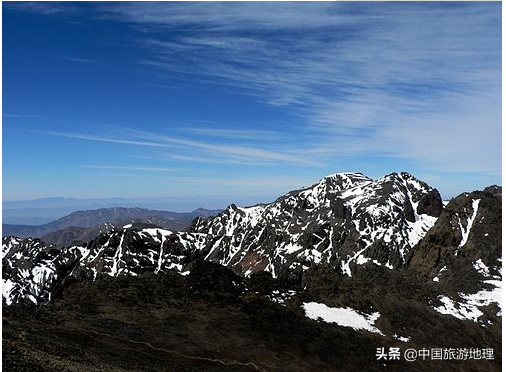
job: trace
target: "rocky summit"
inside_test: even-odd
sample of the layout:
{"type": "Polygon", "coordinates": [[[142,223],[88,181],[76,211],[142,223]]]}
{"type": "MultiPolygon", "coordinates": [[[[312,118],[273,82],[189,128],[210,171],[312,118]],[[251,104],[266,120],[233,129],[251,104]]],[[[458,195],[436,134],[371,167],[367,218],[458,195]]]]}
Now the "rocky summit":
{"type": "Polygon", "coordinates": [[[328,176],[310,187],[288,193],[270,204],[241,208],[232,205],[215,218],[197,221],[189,228],[192,232],[206,234],[209,238],[206,247],[206,259],[225,265],[247,275],[264,269],[276,277],[283,270],[305,270],[314,265],[329,264],[352,276],[352,265],[359,265],[370,260],[378,264],[391,268],[398,267],[405,262],[407,254],[432,226],[443,209],[441,197],[437,191],[407,173],[391,174],[377,180],[373,180],[359,173],[341,173],[328,176]]]}
{"type": "Polygon", "coordinates": [[[2,250],[4,322],[4,360],[12,370],[76,370],[175,370],[350,371],[355,370],[434,371],[499,371],[501,363],[502,189],[496,186],[458,196],[444,204],[438,191],[407,173],[393,173],[375,180],[359,173],[340,173],[327,176],[314,185],[287,193],[271,203],[245,207],[232,205],[213,217],[197,217],[185,231],[170,231],[153,224],[133,223],[100,234],[91,240],[59,247],[35,238],[4,237],[2,250]],[[488,357],[470,360],[406,361],[378,357],[377,348],[415,348],[478,349],[488,357]]]}

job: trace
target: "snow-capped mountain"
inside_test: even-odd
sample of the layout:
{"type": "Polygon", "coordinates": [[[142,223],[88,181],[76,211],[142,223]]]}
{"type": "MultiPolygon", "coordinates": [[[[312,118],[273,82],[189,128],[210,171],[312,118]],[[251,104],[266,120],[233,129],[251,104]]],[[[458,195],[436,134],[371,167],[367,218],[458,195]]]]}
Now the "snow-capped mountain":
{"type": "Polygon", "coordinates": [[[413,251],[409,261],[409,266],[418,270],[423,278],[429,280],[446,277],[450,278],[449,273],[450,269],[458,269],[458,262],[467,263],[469,267],[478,260],[490,269],[485,270],[490,275],[500,275],[502,249],[501,238],[501,217],[502,213],[500,193],[491,192],[492,188],[487,188],[483,191],[477,191],[462,194],[450,201],[447,205],[431,231],[421,240],[417,250],[413,251]],[[437,275],[446,265],[445,275],[437,275]]]}
{"type": "Polygon", "coordinates": [[[268,271],[275,276],[283,269],[305,269],[315,264],[328,263],[340,268],[345,274],[352,275],[351,266],[369,261],[392,268],[404,264],[407,254],[433,225],[443,208],[439,192],[406,173],[393,173],[379,179],[373,180],[359,173],[341,173],[328,176],[313,186],[288,193],[271,204],[242,208],[231,205],[222,213],[211,219],[199,220],[190,227],[190,231],[206,234],[211,238],[209,250],[206,259],[220,263],[247,274],[262,270],[268,271]]]}
{"type": "MultiPolygon", "coordinates": [[[[148,224],[131,223],[100,234],[87,243],[74,244],[64,248],[52,246],[38,239],[10,237],[3,238],[3,305],[4,315],[4,334],[8,366],[34,366],[33,370],[48,370],[61,361],[82,371],[92,365],[98,370],[110,370],[123,360],[126,369],[158,360],[157,370],[166,370],[166,356],[175,357],[175,367],[195,361],[195,370],[219,370],[245,354],[259,366],[277,366],[275,370],[284,371],[291,362],[295,370],[351,370],[364,369],[378,371],[391,367],[409,371],[433,371],[435,367],[423,359],[409,364],[398,360],[379,365],[372,352],[379,347],[421,350],[429,346],[478,349],[487,359],[467,360],[466,371],[500,371],[502,254],[501,187],[493,187],[457,196],[444,205],[437,191],[406,173],[391,174],[376,180],[354,173],[329,175],[313,186],[287,193],[272,203],[243,208],[232,205],[216,217],[196,219],[186,231],[174,232],[148,224]],[[307,349],[319,352],[320,365],[307,358],[307,349]],[[264,352],[250,356],[253,345],[264,345],[264,352]],[[280,360],[277,350],[289,349],[286,359],[280,360]],[[227,340],[209,348],[208,339],[227,340]],[[202,358],[200,350],[204,350],[214,358],[202,358]],[[347,358],[347,350],[361,351],[347,358]]],[[[259,370],[250,363],[240,363],[242,367],[259,370]]]]}
{"type": "Polygon", "coordinates": [[[198,257],[224,265],[245,276],[260,271],[267,271],[276,277],[283,271],[301,272],[315,265],[328,264],[350,277],[356,267],[370,261],[391,269],[403,265],[409,252],[434,224],[443,207],[439,192],[406,173],[392,173],[375,181],[359,173],[340,173],[325,177],[314,185],[288,193],[272,203],[243,208],[232,205],[215,217],[196,219],[186,232],[174,232],[141,224],[125,225],[122,229],[101,234],[88,243],[61,248],[50,246],[37,239],[4,238],[3,251],[3,295],[7,303],[17,302],[25,298],[37,303],[50,300],[52,292],[66,276],[94,279],[103,274],[111,276],[140,274],[147,271],[157,273],[172,269],[183,272],[186,264],[198,257]]]}
{"type": "Polygon", "coordinates": [[[137,225],[126,225],[122,230],[101,234],[95,239],[86,244],[74,245],[61,249],[54,248],[38,239],[9,237],[3,238],[3,279],[2,294],[7,304],[29,300],[34,303],[50,301],[52,294],[66,277],[95,280],[99,275],[107,275],[111,276],[128,275],[136,276],[145,272],[159,273],[172,269],[181,271],[185,265],[194,259],[205,243],[205,238],[202,234],[194,233],[176,232],[135,224],[137,225]]]}
{"type": "Polygon", "coordinates": [[[502,224],[501,187],[488,187],[483,191],[477,191],[462,194],[450,201],[434,226],[419,243],[409,259],[408,267],[417,273],[422,280],[432,281],[439,290],[438,304],[434,307],[436,311],[461,319],[467,319],[487,324],[497,324],[497,317],[501,315],[502,269],[502,247],[501,230],[502,224]]]}

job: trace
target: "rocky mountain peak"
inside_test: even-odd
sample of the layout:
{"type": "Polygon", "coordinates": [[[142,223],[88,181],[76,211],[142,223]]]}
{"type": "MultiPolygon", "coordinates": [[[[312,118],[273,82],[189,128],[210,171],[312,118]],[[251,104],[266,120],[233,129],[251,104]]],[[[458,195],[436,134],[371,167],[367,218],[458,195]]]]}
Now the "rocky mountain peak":
{"type": "Polygon", "coordinates": [[[502,186],[492,185],[487,187],[482,191],[497,196],[502,196],[502,186]]]}
{"type": "Polygon", "coordinates": [[[404,264],[410,251],[433,225],[442,209],[441,198],[436,190],[407,173],[394,173],[375,180],[358,173],[336,173],[323,178],[311,186],[289,192],[271,203],[245,207],[233,204],[215,216],[207,218],[197,218],[185,232],[175,232],[146,225],[131,223],[100,235],[88,243],[75,244],[57,251],[43,244],[30,256],[25,255],[25,250],[34,244],[18,241],[9,245],[9,238],[4,239],[4,249],[10,252],[12,258],[3,266],[12,283],[10,298],[17,298],[12,293],[25,291],[21,297],[46,298],[61,275],[57,261],[72,275],[94,279],[101,275],[138,275],[144,272],[160,273],[169,270],[185,271],[186,264],[198,257],[230,268],[239,275],[247,277],[264,270],[275,277],[286,271],[303,272],[314,266],[327,265],[350,277],[365,264],[370,263],[391,270],[404,264]],[[38,285],[32,284],[34,271],[40,270],[45,274],[37,276],[38,285]],[[15,267],[25,265],[28,271],[18,271],[15,267]]]}
{"type": "Polygon", "coordinates": [[[324,183],[329,184],[333,184],[335,188],[341,189],[341,190],[349,188],[354,186],[360,183],[366,182],[370,182],[373,180],[359,172],[343,172],[341,173],[336,173],[328,175],[322,178],[322,179],[318,184],[324,183]]]}
{"type": "Polygon", "coordinates": [[[444,268],[448,277],[459,278],[458,284],[462,282],[460,277],[457,273],[463,274],[468,268],[474,274],[476,270],[471,270],[478,260],[489,269],[485,270],[490,274],[499,274],[499,269],[502,265],[502,250],[501,237],[502,213],[501,202],[494,193],[482,191],[475,191],[470,193],[464,193],[450,200],[433,227],[424,237],[412,252],[412,256],[409,261],[409,266],[418,271],[423,278],[430,280],[437,277],[439,272],[444,268]],[[456,272],[451,274],[452,269],[456,272]]]}

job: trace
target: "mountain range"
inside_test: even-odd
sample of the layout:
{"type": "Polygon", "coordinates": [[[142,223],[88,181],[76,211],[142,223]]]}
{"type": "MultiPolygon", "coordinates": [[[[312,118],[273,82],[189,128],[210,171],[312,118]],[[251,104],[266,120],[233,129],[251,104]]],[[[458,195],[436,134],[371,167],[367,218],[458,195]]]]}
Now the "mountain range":
{"type": "Polygon", "coordinates": [[[54,221],[41,225],[22,225],[2,224],[2,236],[11,236],[40,238],[46,243],[59,246],[65,246],[75,241],[89,241],[102,232],[107,232],[118,229],[127,224],[136,222],[151,224],[171,230],[181,230],[185,228],[197,217],[207,217],[217,214],[222,210],[210,210],[199,208],[187,213],[183,213],[132,207],[115,207],[113,208],[104,208],[93,210],[87,210],[77,211],[54,221]]]}
{"type": "Polygon", "coordinates": [[[38,238],[3,237],[3,301],[8,317],[7,350],[22,353],[7,359],[14,371],[19,364],[30,364],[43,369],[52,363],[64,369],[117,370],[164,370],[163,363],[175,370],[378,370],[463,370],[488,371],[499,370],[501,357],[502,189],[496,186],[460,195],[444,204],[438,191],[407,173],[393,173],[375,180],[359,173],[340,173],[327,176],[312,186],[292,191],[267,204],[244,207],[232,205],[215,216],[198,216],[184,231],[175,231],[150,223],[134,221],[99,234],[89,241],[56,247],[38,238]],[[374,355],[378,347],[420,348],[432,347],[493,349],[494,359],[451,362],[378,360],[374,355]],[[14,336],[28,327],[42,331],[43,335],[22,341],[14,336]],[[95,355],[74,351],[92,343],[95,355]],[[142,354],[132,356],[130,349],[142,354]],[[38,322],[44,318],[50,326],[38,322]],[[35,352],[44,344],[43,352],[35,352]],[[140,314],[149,314],[149,321],[140,314]]]}

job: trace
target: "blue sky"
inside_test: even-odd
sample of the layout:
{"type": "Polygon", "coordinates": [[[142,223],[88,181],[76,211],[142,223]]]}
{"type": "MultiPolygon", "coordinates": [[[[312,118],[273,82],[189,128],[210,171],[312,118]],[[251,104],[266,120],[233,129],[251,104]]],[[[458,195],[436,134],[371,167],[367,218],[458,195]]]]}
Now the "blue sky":
{"type": "Polygon", "coordinates": [[[57,196],[84,198],[199,197],[211,207],[225,196],[239,204],[268,201],[285,192],[313,183],[327,174],[355,170],[375,178],[396,171],[408,171],[441,191],[447,197],[501,182],[501,2],[471,3],[261,3],[3,3],[3,200],[10,200],[57,196]]]}

